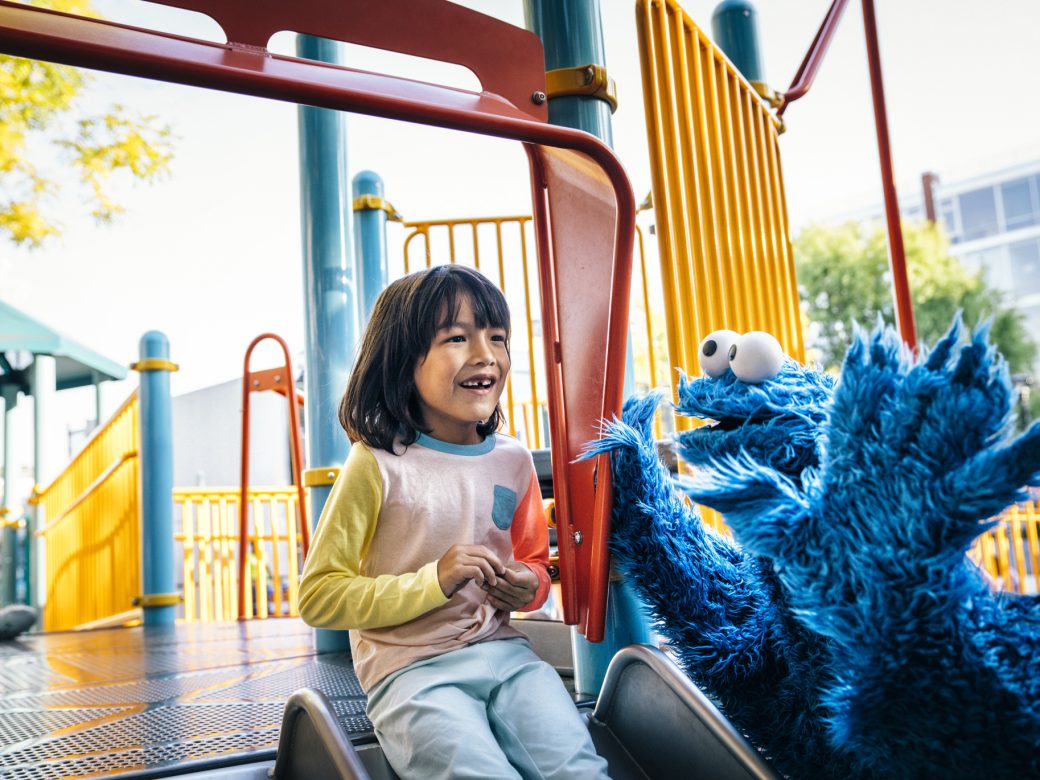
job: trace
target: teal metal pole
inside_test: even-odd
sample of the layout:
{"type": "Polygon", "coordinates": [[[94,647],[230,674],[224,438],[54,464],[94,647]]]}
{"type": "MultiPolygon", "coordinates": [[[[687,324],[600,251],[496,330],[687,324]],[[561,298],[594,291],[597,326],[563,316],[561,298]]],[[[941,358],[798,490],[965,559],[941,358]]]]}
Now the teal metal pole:
{"type": "Polygon", "coordinates": [[[711,23],[714,40],[745,78],[750,82],[765,82],[758,31],[757,12],[751,0],[723,0],[713,11],[711,23]]]}
{"type": "Polygon", "coordinates": [[[159,331],[148,331],[139,341],[139,355],[144,364],[140,366],[139,396],[140,410],[140,449],[142,512],[142,551],[143,621],[145,626],[166,626],[175,624],[176,603],[153,603],[173,599],[175,595],[173,531],[173,442],[170,382],[169,343],[167,337],[159,331]],[[166,365],[148,365],[147,361],[164,361],[166,365]]]}
{"type": "MultiPolygon", "coordinates": [[[[524,0],[527,25],[544,42],[546,70],[593,65],[606,66],[599,0],[524,0]]],[[[604,641],[593,644],[572,628],[572,648],[575,666],[575,686],[580,693],[598,694],[610,661],[621,647],[635,643],[653,643],[648,614],[627,582],[610,582],[608,590],[604,641]]],[[[607,101],[592,95],[550,97],[548,105],[550,123],[587,131],[612,146],[611,107],[607,101]]],[[[624,389],[626,398],[635,391],[631,333],[629,332],[624,389]]]]}
{"type": "MultiPolygon", "coordinates": [[[[338,406],[346,384],[358,335],[356,278],[351,239],[352,207],[347,161],[347,114],[302,105],[299,109],[299,140],[303,266],[304,273],[306,418],[308,466],[313,469],[339,467],[345,460],[349,450],[348,440],[338,422],[338,406]]],[[[339,64],[342,60],[342,46],[334,41],[302,35],[297,38],[297,54],[302,58],[339,64]]],[[[315,638],[317,652],[337,652],[349,650],[348,632],[316,629],[315,638]]],[[[317,524],[332,487],[328,485],[310,487],[310,523],[317,524]]]]}
{"type": "MultiPolygon", "coordinates": [[[[12,452],[12,435],[11,426],[12,414],[17,402],[18,389],[15,385],[6,384],[1,389],[4,406],[3,446],[3,457],[4,461],[3,472],[4,486],[0,508],[4,510],[2,519],[9,521],[15,520],[13,514],[14,468],[12,452]]],[[[18,541],[16,528],[12,525],[4,527],[2,536],[0,558],[0,606],[16,603],[16,552],[18,541]]]]}
{"type": "MultiPolygon", "coordinates": [[[[526,26],[540,37],[544,46],[546,71],[594,64],[606,67],[599,0],[524,0],[526,26]]],[[[612,147],[611,107],[606,101],[595,97],[580,95],[550,97],[548,103],[549,123],[588,131],[612,147]]]]}
{"type": "Polygon", "coordinates": [[[355,243],[357,261],[360,273],[360,324],[363,329],[369,318],[376,299],[388,282],[388,270],[386,228],[388,213],[384,207],[384,185],[380,176],[372,171],[362,171],[353,178],[353,194],[356,205],[354,209],[355,243]],[[368,195],[375,203],[356,204],[358,200],[368,195]]]}

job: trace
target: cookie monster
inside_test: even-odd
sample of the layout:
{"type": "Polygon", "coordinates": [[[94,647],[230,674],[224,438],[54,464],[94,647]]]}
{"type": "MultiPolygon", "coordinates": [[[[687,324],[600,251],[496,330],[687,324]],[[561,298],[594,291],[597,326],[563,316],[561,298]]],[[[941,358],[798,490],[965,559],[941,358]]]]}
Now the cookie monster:
{"type": "MultiPolygon", "coordinates": [[[[651,610],[657,630],[667,641],[681,666],[782,773],[793,777],[844,778],[851,774],[851,758],[829,741],[820,693],[835,684],[833,667],[826,662],[828,639],[806,628],[794,615],[770,559],[754,554],[703,525],[693,506],[676,492],[672,477],[659,458],[650,427],[661,395],[626,401],[621,421],[608,422],[601,439],[588,445],[588,455],[611,451],[615,493],[611,546],[613,561],[651,610]]],[[[831,376],[783,357],[778,343],[769,334],[716,331],[702,341],[700,359],[707,376],[697,379],[681,378],[677,412],[714,422],[677,435],[677,449],[687,463],[706,468],[726,458],[754,458],[796,483],[821,460],[820,435],[833,387],[831,376]]]]}
{"type": "Polygon", "coordinates": [[[1024,499],[1023,487],[1040,480],[1040,423],[1014,439],[1010,433],[1012,394],[1004,362],[988,343],[985,326],[965,341],[959,320],[932,351],[915,360],[889,328],[855,336],[819,438],[822,450],[818,467],[793,476],[752,452],[724,454],[684,488],[694,500],[722,511],[747,554],[771,561],[785,608],[827,651],[820,659],[829,670],[803,682],[820,686],[819,700],[833,749],[852,759],[853,775],[901,778],[1040,777],[1040,599],[993,592],[966,553],[975,538],[995,523],[994,516],[1011,503],[1024,499]]]}

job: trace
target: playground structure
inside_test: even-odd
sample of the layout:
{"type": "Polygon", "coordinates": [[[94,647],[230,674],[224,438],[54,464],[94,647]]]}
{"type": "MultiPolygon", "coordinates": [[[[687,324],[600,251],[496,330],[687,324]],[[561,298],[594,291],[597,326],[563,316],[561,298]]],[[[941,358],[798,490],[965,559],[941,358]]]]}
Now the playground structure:
{"type": "MultiPolygon", "coordinates": [[[[410,241],[423,237],[428,264],[430,231],[446,228],[453,245],[456,225],[473,232],[490,222],[498,239],[509,225],[532,225],[540,296],[533,295],[526,265],[522,276],[530,372],[530,411],[507,394],[511,428],[535,447],[550,444],[563,618],[595,642],[611,631],[607,623],[610,472],[604,461],[573,463],[583,443],[595,437],[598,420],[619,410],[622,393],[633,243],[637,238],[635,197],[610,148],[586,133],[548,124],[542,51],[529,33],[432,0],[384,3],[381,11],[361,14],[361,2],[342,24],[317,0],[287,10],[274,3],[244,10],[232,0],[172,0],[166,4],[208,12],[225,29],[230,43],[222,46],[0,2],[0,48],[10,53],[251,94],[495,135],[523,142],[531,165],[533,216],[409,223],[410,241]],[[466,64],[480,77],[484,93],[466,93],[265,52],[270,35],[281,28],[466,64]],[[548,436],[543,439],[533,323],[536,304],[541,315],[548,436]],[[449,25],[457,34],[439,37],[402,18],[449,25]],[[501,58],[486,41],[497,41],[514,56],[501,58]]],[[[655,174],[654,189],[672,361],[695,371],[699,335],[722,326],[774,331],[790,355],[804,357],[777,143],[779,123],[750,84],[673,2],[640,2],[639,17],[655,174]],[[699,131],[677,138],[666,131],[691,114],[699,131]],[[679,67],[662,53],[683,51],[679,67]]],[[[229,573],[234,548],[250,534],[230,532],[230,519],[254,504],[254,520],[269,511],[267,528],[254,524],[254,541],[268,535],[275,550],[284,549],[291,604],[298,539],[295,518],[304,514],[299,496],[304,484],[311,489],[311,517],[318,516],[321,489],[332,481],[317,476],[280,493],[265,488],[233,495],[212,491],[204,497],[179,488],[170,498],[181,507],[186,611],[189,576],[210,601],[204,612],[219,622],[247,603],[238,592],[265,594],[266,567],[253,567],[254,584],[247,583],[245,555],[239,554],[237,581],[229,573]],[[284,532],[275,530],[275,515],[288,520],[284,532]],[[195,543],[201,538],[207,551],[194,558],[195,543]]],[[[141,605],[145,626],[173,623],[172,580],[149,587],[140,572],[126,571],[125,586],[95,617],[50,623],[62,627],[126,619],[125,603],[141,605]]],[[[1026,560],[1037,560],[1036,508],[1025,508],[1011,520],[1013,533],[980,544],[980,558],[1010,583],[1028,580],[1026,560]]],[[[131,464],[142,460],[135,400],[129,399],[117,416],[127,428],[109,461],[132,481],[131,464]]],[[[74,578],[78,548],[91,545],[76,532],[67,544],[47,542],[48,571],[74,578]]],[[[121,560],[135,560],[145,530],[124,518],[121,560]]],[[[74,513],[48,504],[60,491],[53,484],[38,499],[50,527],[74,513]]],[[[53,581],[54,607],[60,592],[110,588],[72,578],[69,586],[53,581]]],[[[334,701],[341,722],[358,714],[356,693],[334,701]]],[[[313,458],[307,471],[334,474],[335,463],[313,458]]],[[[267,757],[269,729],[254,741],[254,757],[267,757]]],[[[751,755],[740,755],[751,776],[768,776],[751,755]]],[[[234,637],[263,636],[270,641],[270,630],[240,628],[234,637]]],[[[299,654],[307,638],[295,634],[285,649],[299,654]]],[[[268,602],[258,594],[251,614],[263,615],[268,602]]],[[[282,600],[279,571],[272,586],[274,602],[282,600]]],[[[95,477],[65,492],[78,498],[95,477]]],[[[506,286],[502,252],[493,261],[506,286]]],[[[184,759],[143,757],[144,765],[184,759]]],[[[52,639],[38,645],[59,656],[52,639]]],[[[98,527],[98,539],[111,537],[110,529],[98,527]]],[[[384,204],[361,202],[385,214],[384,204]]],[[[242,740],[225,753],[244,751],[242,740]]]]}

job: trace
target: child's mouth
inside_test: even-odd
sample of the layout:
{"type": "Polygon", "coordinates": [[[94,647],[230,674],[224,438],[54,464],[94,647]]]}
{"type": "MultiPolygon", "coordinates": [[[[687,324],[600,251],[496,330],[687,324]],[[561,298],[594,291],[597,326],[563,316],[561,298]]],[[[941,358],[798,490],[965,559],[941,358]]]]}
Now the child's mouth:
{"type": "Polygon", "coordinates": [[[497,379],[487,376],[469,378],[460,382],[460,386],[467,390],[479,393],[485,393],[490,391],[496,383],[497,379]]]}

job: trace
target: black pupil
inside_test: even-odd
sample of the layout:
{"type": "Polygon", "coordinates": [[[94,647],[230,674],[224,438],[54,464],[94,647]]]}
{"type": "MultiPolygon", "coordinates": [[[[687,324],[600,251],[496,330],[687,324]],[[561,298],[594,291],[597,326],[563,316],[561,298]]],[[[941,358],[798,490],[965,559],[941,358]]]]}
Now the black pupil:
{"type": "Polygon", "coordinates": [[[729,353],[729,357],[730,361],[734,360],[736,356],[737,352],[737,345],[735,344],[730,347],[729,353]]]}
{"type": "Polygon", "coordinates": [[[718,346],[717,342],[713,340],[708,340],[703,343],[702,351],[704,355],[709,357],[713,355],[717,350],[718,346]]]}

